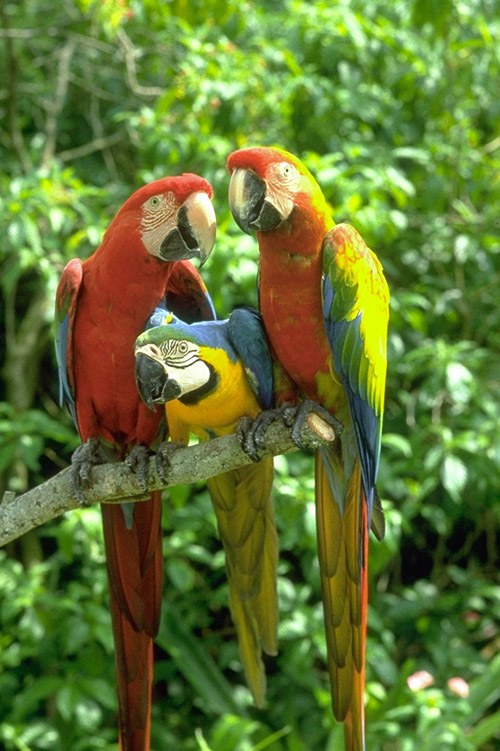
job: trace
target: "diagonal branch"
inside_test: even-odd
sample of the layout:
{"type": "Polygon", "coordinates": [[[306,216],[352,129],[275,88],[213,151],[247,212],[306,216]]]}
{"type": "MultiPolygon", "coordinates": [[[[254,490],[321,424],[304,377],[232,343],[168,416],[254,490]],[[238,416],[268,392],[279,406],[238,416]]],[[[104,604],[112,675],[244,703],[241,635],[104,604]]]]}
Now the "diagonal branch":
{"type": "Polygon", "coordinates": [[[11,32],[8,26],[8,15],[6,11],[4,3],[0,3],[0,19],[2,26],[1,32],[5,37],[6,60],[4,66],[3,75],[3,79],[6,84],[7,92],[7,119],[12,147],[19,159],[24,173],[28,173],[32,168],[32,163],[25,145],[21,129],[19,125],[18,108],[18,74],[19,66],[14,46],[13,37],[9,32],[11,32]]]}
{"type": "Polygon", "coordinates": [[[117,32],[117,38],[121,45],[124,52],[125,62],[128,82],[131,90],[136,94],[140,96],[145,96],[156,97],[164,94],[164,88],[153,86],[144,86],[139,83],[137,76],[136,56],[137,51],[131,40],[126,33],[123,28],[119,28],[117,32]]]}
{"type": "MultiPolygon", "coordinates": [[[[74,496],[70,468],[66,468],[46,482],[16,498],[10,498],[12,494],[6,493],[0,507],[0,547],[32,529],[80,505],[74,496]]],[[[163,482],[156,469],[154,457],[150,458],[149,467],[148,492],[179,484],[197,482],[236,468],[250,464],[251,460],[241,448],[236,435],[232,434],[188,447],[181,447],[172,453],[168,483],[163,482]]],[[[148,500],[149,495],[140,490],[136,476],[125,463],[99,465],[92,469],[93,482],[86,494],[88,505],[100,502],[113,503],[148,500]]],[[[336,435],[332,427],[311,409],[301,428],[300,439],[304,447],[312,449],[335,440],[336,435]]],[[[290,428],[286,427],[281,419],[277,418],[269,426],[265,434],[262,456],[284,454],[297,448],[290,435],[290,428]]]]}
{"type": "Polygon", "coordinates": [[[41,162],[42,168],[47,168],[55,154],[57,138],[57,129],[58,119],[62,112],[64,107],[70,76],[70,66],[76,47],[76,43],[74,39],[69,39],[59,53],[56,89],[54,93],[54,99],[48,107],[49,111],[46,124],[46,137],[41,162]]]}

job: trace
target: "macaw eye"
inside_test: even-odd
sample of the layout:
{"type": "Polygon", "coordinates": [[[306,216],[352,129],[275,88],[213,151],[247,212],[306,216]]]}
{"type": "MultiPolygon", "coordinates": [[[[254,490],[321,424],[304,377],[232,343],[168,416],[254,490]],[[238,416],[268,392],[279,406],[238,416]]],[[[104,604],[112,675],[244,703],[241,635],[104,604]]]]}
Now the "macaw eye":
{"type": "Polygon", "coordinates": [[[182,340],[179,344],[179,352],[180,354],[184,354],[187,353],[188,349],[188,345],[187,342],[183,341],[182,340]]]}
{"type": "Polygon", "coordinates": [[[151,197],[150,197],[147,202],[148,207],[152,208],[153,209],[158,209],[161,205],[161,201],[160,196],[156,195],[151,197]]]}
{"type": "Polygon", "coordinates": [[[279,164],[278,169],[279,176],[285,179],[291,178],[294,174],[295,170],[291,164],[287,162],[282,162],[284,163],[279,164]]]}

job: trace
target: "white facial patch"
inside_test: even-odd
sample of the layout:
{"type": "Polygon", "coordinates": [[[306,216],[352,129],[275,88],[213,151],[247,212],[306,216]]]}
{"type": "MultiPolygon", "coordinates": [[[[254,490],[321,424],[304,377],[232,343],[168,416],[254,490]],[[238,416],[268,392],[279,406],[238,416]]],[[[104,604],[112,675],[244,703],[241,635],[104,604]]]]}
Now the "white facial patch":
{"type": "Polygon", "coordinates": [[[301,175],[294,165],[286,161],[271,165],[266,178],[267,186],[266,199],[278,212],[284,219],[288,218],[294,207],[294,195],[299,190],[301,182],[301,175]]]}
{"type": "Polygon", "coordinates": [[[176,228],[177,203],[176,196],[171,192],[155,195],[149,198],[142,206],[141,227],[141,233],[142,241],[149,254],[160,258],[160,247],[164,239],[172,229],[176,228]]]}
{"type": "Polygon", "coordinates": [[[186,340],[176,340],[172,339],[165,342],[160,345],[161,361],[169,378],[174,379],[181,389],[180,397],[199,388],[206,384],[210,378],[210,370],[204,361],[199,358],[199,346],[186,340]]]}

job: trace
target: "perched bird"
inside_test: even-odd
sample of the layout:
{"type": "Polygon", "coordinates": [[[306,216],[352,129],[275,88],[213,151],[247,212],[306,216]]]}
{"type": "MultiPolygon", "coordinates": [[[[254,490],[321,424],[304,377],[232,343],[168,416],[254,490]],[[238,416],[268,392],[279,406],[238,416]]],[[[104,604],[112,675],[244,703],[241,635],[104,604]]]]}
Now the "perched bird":
{"type": "MultiPolygon", "coordinates": [[[[241,418],[255,418],[261,410],[273,407],[273,386],[272,363],[258,314],[251,309],[236,309],[228,320],[187,324],[165,312],[157,311],[152,320],[155,325],[140,336],[136,343],[136,381],[140,395],[148,407],[165,403],[169,434],[173,441],[186,444],[191,433],[203,441],[235,431],[241,418]]],[[[236,627],[244,673],[257,707],[264,704],[266,680],[260,651],[276,655],[278,612],[276,577],[278,545],[271,494],[273,478],[273,458],[266,457],[257,463],[221,474],[207,481],[217,520],[219,532],[225,550],[231,614],[236,627]]]]}
{"type": "Polygon", "coordinates": [[[337,720],[344,722],[345,748],[351,751],[364,750],[364,691],[367,596],[368,533],[371,525],[378,537],[384,535],[383,515],[375,487],[379,461],[386,374],[386,345],[388,321],[389,293],[380,262],[353,227],[345,224],[335,225],[322,191],[308,169],[293,155],[281,149],[264,147],[239,150],[229,155],[228,166],[231,177],[228,197],[233,217],[243,232],[256,233],[260,254],[259,300],[262,317],[273,351],[287,375],[275,392],[278,403],[305,398],[314,400],[345,426],[339,440],[316,451],[315,493],[319,558],[333,711],[337,720]]]}
{"type": "MultiPolygon", "coordinates": [[[[166,298],[179,312],[199,318],[213,318],[214,311],[201,278],[192,265],[182,259],[198,257],[204,262],[214,245],[216,225],[209,182],[191,173],[157,180],[137,190],[122,206],[104,234],[100,247],[86,260],[74,259],[65,266],[56,294],[56,345],[62,398],[67,402],[83,443],[72,458],[76,494],[83,501],[92,465],[105,461],[121,461],[127,457],[138,468],[140,481],[145,484],[146,452],[157,436],[162,414],[147,409],[138,396],[134,378],[134,343],[155,307],[166,298]]],[[[147,751],[149,747],[153,644],[160,617],[162,581],[161,493],[152,493],[150,501],[135,504],[102,505],[102,512],[114,640],[119,712],[119,734],[121,751],[147,751]]]]}

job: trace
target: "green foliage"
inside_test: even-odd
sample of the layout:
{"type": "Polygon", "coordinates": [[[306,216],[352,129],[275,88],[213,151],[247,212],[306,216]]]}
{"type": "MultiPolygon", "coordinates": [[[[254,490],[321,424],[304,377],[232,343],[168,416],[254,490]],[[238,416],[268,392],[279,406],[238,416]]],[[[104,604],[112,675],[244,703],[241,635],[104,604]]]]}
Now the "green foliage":
{"type": "MultiPolygon", "coordinates": [[[[319,180],[338,220],[352,222],[379,254],[392,291],[386,419],[379,485],[389,525],[385,541],[370,544],[371,585],[367,658],[367,747],[375,751],[412,751],[417,748],[491,751],[500,740],[499,472],[500,315],[498,309],[500,234],[500,101],[497,93],[500,22],[495,0],[376,2],[347,1],[125,0],[27,1],[5,0],[0,10],[2,41],[0,224],[2,235],[0,287],[2,378],[0,385],[0,490],[32,487],[67,464],[77,441],[68,416],[58,409],[58,390],[50,328],[55,287],[66,260],[91,253],[117,207],[140,183],[169,173],[196,171],[212,181],[219,229],[216,250],[203,271],[220,316],[239,304],[256,304],[257,253],[254,239],[242,237],[228,213],[225,159],[235,147],[278,143],[301,156],[319,180]],[[427,669],[434,684],[412,691],[406,678],[427,669]],[[457,696],[447,685],[455,675],[469,682],[469,696],[457,696]]],[[[280,655],[268,661],[268,706],[257,712],[244,682],[227,602],[224,563],[208,495],[204,487],[173,488],[165,502],[165,586],[162,625],[156,648],[153,747],[184,751],[336,751],[342,748],[342,730],[331,720],[316,553],[311,457],[299,453],[276,460],[275,506],[280,535],[280,655]]],[[[0,554],[0,745],[8,751],[116,749],[116,704],[113,682],[113,659],[99,512],[91,508],[50,523],[0,554]]]]}

